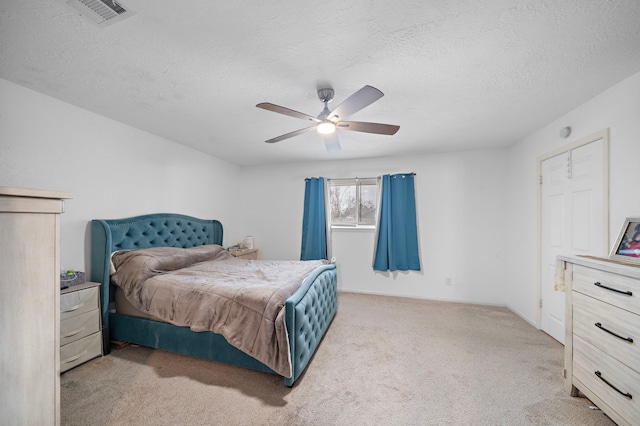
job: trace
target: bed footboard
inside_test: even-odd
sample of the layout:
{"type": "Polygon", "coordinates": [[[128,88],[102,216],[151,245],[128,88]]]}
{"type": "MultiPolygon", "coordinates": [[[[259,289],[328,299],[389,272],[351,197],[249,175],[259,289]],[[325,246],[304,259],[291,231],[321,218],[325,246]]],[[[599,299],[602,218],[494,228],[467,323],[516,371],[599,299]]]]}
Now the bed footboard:
{"type": "Polygon", "coordinates": [[[285,384],[290,387],[304,371],[336,313],[338,305],[337,296],[337,276],[335,264],[318,267],[305,281],[299,290],[286,301],[286,323],[289,339],[292,367],[292,377],[285,379],[285,384]]]}

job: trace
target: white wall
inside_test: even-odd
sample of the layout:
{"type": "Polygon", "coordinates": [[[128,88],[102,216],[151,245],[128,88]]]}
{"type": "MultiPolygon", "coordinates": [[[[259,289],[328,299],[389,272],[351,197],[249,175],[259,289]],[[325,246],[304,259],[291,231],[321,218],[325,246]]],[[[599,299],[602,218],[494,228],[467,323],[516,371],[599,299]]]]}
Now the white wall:
{"type": "Polygon", "coordinates": [[[625,217],[640,214],[640,192],[637,173],[640,154],[640,72],[555,121],[506,150],[484,150],[371,160],[328,162],[241,168],[0,79],[0,185],[71,192],[74,198],[68,201],[62,219],[62,262],[65,267],[88,270],[88,223],[95,218],[114,218],[165,211],[221,220],[225,226],[225,244],[235,243],[247,235],[254,236],[262,258],[299,259],[305,177],[322,175],[329,178],[377,176],[384,173],[417,172],[416,182],[422,273],[375,274],[370,266],[373,253],[373,232],[344,232],[334,234],[334,254],[338,259],[341,288],[346,290],[435,299],[505,305],[530,322],[535,324],[537,291],[536,274],[536,157],[608,127],[611,133],[610,212],[610,243],[616,236],[625,217]],[[558,137],[559,129],[568,125],[574,129],[569,140],[558,137]],[[447,277],[452,278],[453,286],[444,285],[447,277]]]}
{"type": "Polygon", "coordinates": [[[537,260],[536,219],[536,199],[537,189],[536,162],[538,157],[570,143],[584,138],[606,128],[610,128],[610,202],[609,247],[613,243],[626,217],[640,215],[640,74],[638,73],[561,117],[510,148],[508,155],[508,172],[509,224],[510,234],[519,236],[509,239],[507,303],[509,308],[533,324],[536,322],[537,300],[536,264],[537,260]],[[571,126],[573,130],[568,140],[560,138],[559,131],[565,126],[571,126]]]}
{"type": "Polygon", "coordinates": [[[65,212],[61,218],[61,263],[64,267],[88,272],[90,257],[89,244],[90,220],[95,219],[107,219],[161,212],[181,213],[203,218],[217,218],[225,225],[226,241],[240,237],[233,232],[241,228],[233,207],[239,171],[239,167],[193,150],[0,79],[0,186],[6,186],[71,192],[73,198],[65,203],[65,212]]]}
{"type": "Polygon", "coordinates": [[[507,150],[485,150],[477,151],[352,161],[323,162],[246,168],[242,174],[243,216],[247,235],[253,235],[260,250],[260,258],[281,259],[299,259],[300,253],[305,177],[322,176],[326,178],[373,177],[388,173],[417,172],[415,182],[422,269],[420,273],[414,272],[386,274],[373,272],[372,265],[374,246],[374,233],[370,231],[338,231],[333,233],[333,254],[337,259],[340,289],[344,290],[392,295],[487,304],[506,305],[504,266],[506,238],[504,223],[507,217],[506,210],[507,150]],[[446,277],[451,278],[453,285],[445,286],[446,277]]]}

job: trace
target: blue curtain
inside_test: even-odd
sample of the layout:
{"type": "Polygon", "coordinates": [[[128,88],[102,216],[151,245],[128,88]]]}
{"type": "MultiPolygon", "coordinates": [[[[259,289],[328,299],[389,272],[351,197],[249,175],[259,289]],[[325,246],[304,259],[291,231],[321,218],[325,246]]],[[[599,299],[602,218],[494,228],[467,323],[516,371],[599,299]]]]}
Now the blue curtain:
{"type": "Polygon", "coordinates": [[[382,195],[381,200],[377,243],[373,269],[378,271],[413,270],[420,271],[420,265],[418,246],[415,195],[414,186],[414,173],[408,174],[384,175],[382,179],[382,195]]]}
{"type": "Polygon", "coordinates": [[[301,260],[310,260],[327,259],[326,219],[325,204],[324,182],[324,178],[320,177],[318,178],[309,178],[305,179],[304,214],[303,218],[301,260]]]}

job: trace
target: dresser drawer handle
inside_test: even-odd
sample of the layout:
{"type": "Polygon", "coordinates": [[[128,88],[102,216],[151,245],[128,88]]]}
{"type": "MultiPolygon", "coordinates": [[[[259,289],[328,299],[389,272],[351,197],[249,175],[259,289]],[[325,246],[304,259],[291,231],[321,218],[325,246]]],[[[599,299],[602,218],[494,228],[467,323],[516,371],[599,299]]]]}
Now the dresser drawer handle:
{"type": "Polygon", "coordinates": [[[62,336],[64,338],[70,337],[75,335],[84,330],[85,328],[86,327],[82,327],[80,328],[72,331],[62,336]]]}
{"type": "Polygon", "coordinates": [[[607,329],[608,328],[603,327],[601,323],[598,322],[594,324],[594,325],[604,331],[620,339],[633,343],[633,338],[629,337],[624,337],[612,331],[607,329]]]}
{"type": "Polygon", "coordinates": [[[87,353],[87,351],[85,350],[79,354],[71,357],[63,361],[62,360],[62,364],[69,363],[74,361],[78,359],[87,353]]]}
{"type": "Polygon", "coordinates": [[[606,289],[612,291],[630,296],[634,295],[633,294],[631,291],[627,291],[619,290],[614,288],[608,287],[604,285],[599,282],[595,282],[594,285],[598,286],[598,287],[606,289]]]}
{"type": "Polygon", "coordinates": [[[632,395],[630,393],[626,392],[626,393],[621,391],[616,387],[604,378],[602,377],[602,373],[599,371],[595,371],[594,374],[613,389],[622,395],[630,399],[632,399],[632,395]]]}
{"type": "Polygon", "coordinates": [[[82,304],[75,305],[68,308],[62,311],[63,313],[75,311],[76,310],[85,305],[83,304],[85,303],[80,303],[82,304]]]}

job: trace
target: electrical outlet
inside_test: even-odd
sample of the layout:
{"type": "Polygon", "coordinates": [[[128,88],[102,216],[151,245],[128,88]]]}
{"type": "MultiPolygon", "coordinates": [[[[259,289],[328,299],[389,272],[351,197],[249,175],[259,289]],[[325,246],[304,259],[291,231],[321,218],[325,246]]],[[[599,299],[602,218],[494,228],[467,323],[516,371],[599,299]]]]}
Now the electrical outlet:
{"type": "Polygon", "coordinates": [[[445,280],[445,285],[448,286],[452,286],[452,279],[449,277],[448,276],[445,280]]]}

